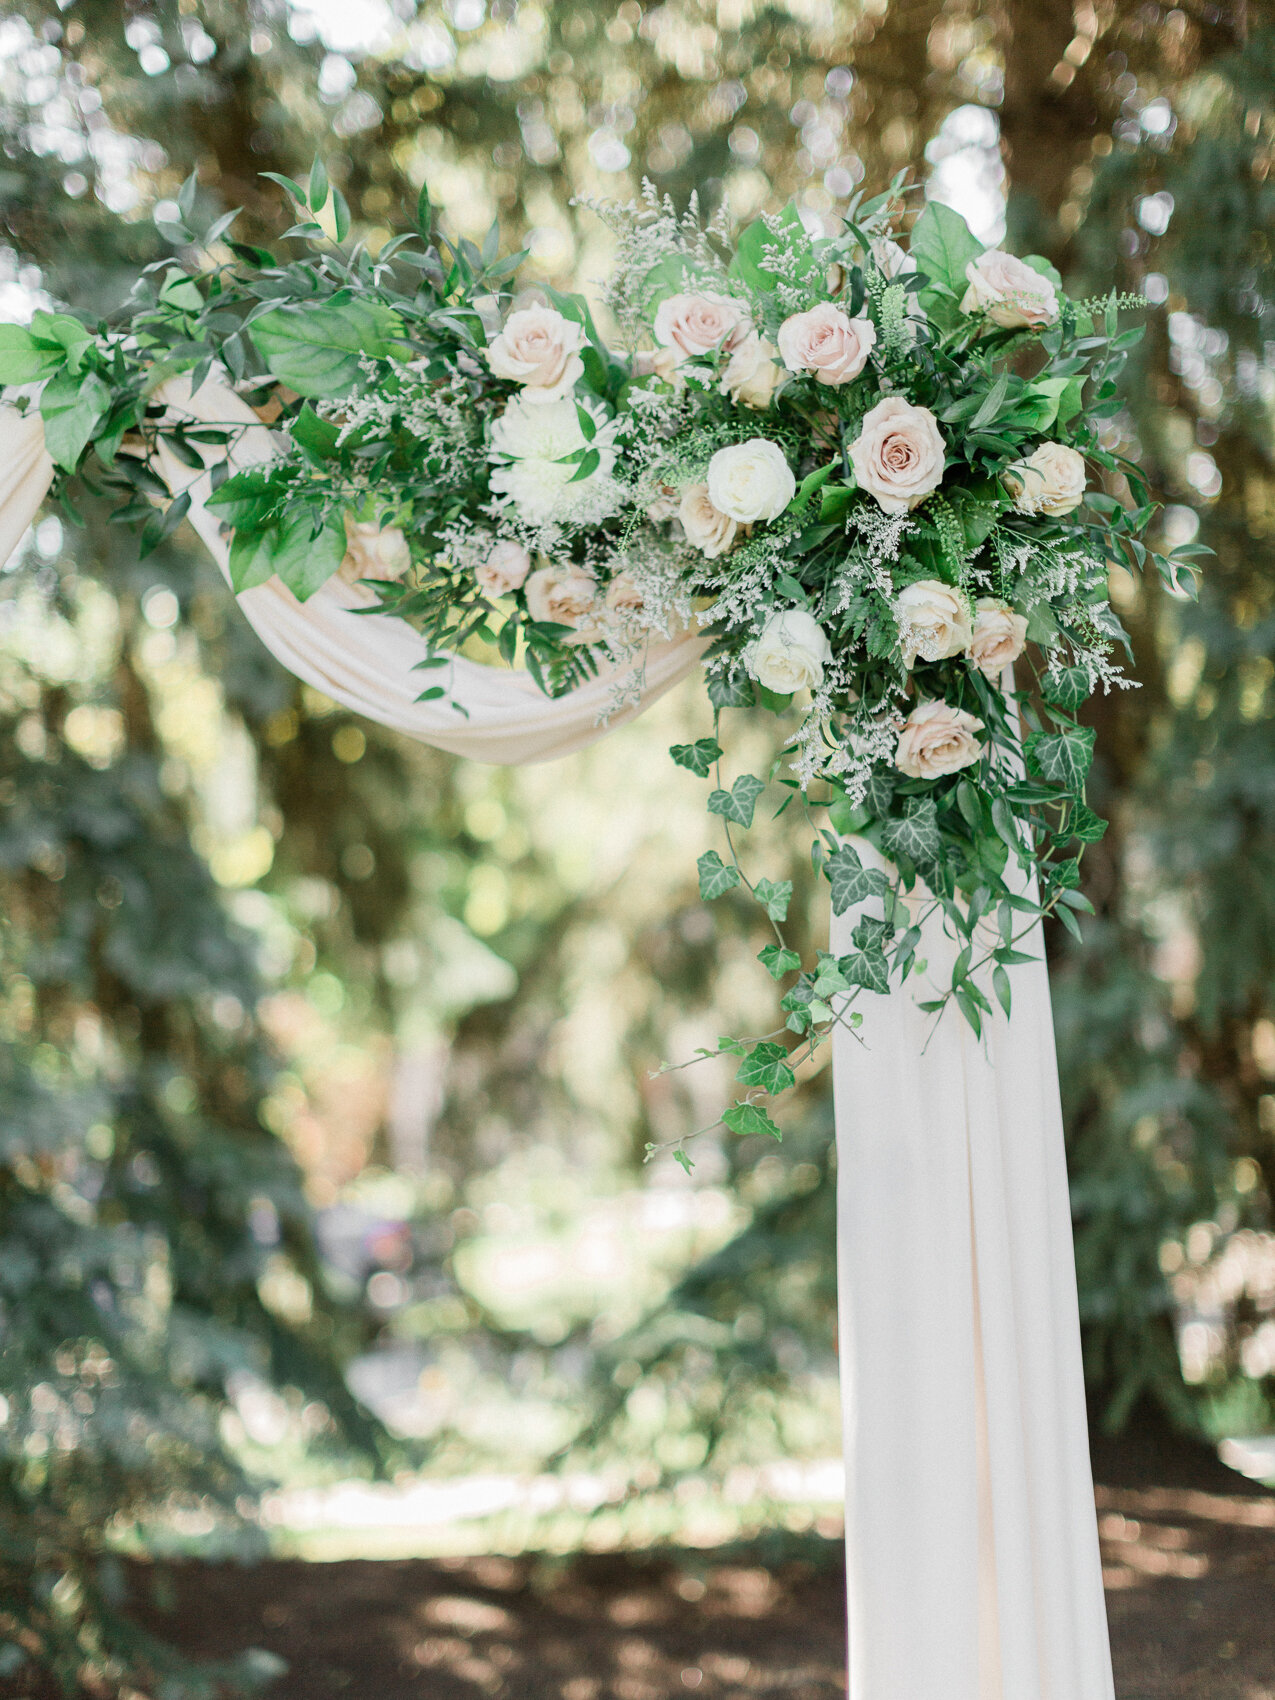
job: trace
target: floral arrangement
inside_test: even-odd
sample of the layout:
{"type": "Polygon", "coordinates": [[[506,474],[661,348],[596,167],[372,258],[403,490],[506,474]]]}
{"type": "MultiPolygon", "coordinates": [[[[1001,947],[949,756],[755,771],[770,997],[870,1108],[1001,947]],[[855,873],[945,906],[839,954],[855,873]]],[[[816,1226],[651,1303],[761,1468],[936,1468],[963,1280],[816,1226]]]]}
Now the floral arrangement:
{"type": "Polygon", "coordinates": [[[1144,541],[1155,511],[1137,468],[1104,445],[1103,424],[1118,408],[1116,376],[1142,328],[1119,330],[1120,299],[1071,302],[1047,262],[983,247],[951,208],[927,204],[900,246],[902,189],[848,206],[837,235],[812,234],[792,207],[733,233],[658,200],[594,207],[616,237],[605,339],[585,299],[546,288],[513,294],[522,259],[438,234],[424,193],[414,228],[378,252],[344,248],[349,214],[318,164],[306,185],[275,177],[294,203],[303,257],[287,262],[228,237],[229,222],[172,232],[204,265],[150,267],[117,319],[91,326],[66,313],[37,313],[29,328],[0,326],[0,383],[41,387],[37,400],[65,499],[77,483],[106,496],[150,548],[184,517],[155,470],[156,448],[214,468],[212,505],[234,530],[230,567],[238,590],[277,576],[301,599],[337,573],[367,582],[382,609],[414,624],[442,668],[422,695],[445,698],[445,656],[469,645],[559,695],[607,666],[617,708],[640,692],[648,645],[679,629],[701,630],[714,734],[670,751],[675,762],[712,782],[706,806],[723,823],[723,847],[698,859],[704,899],[746,888],[775,931],[759,960],[781,988],[782,1027],[749,1041],[724,1040],[745,1091],[722,1119],[738,1132],[778,1132],[763,1100],[794,1084],[794,1066],[841,1022],[859,1024],[858,1001],[916,973],[924,918],[936,908],[960,947],[948,982],[927,988],[926,1009],[954,1000],[977,1032],[998,1000],[1007,1012],[1025,933],[1051,912],[1075,932],[1080,855],[1105,829],[1084,798],[1095,734],[1075,717],[1091,691],[1125,685],[1115,655],[1128,641],[1106,598],[1109,567],[1154,564],[1175,590],[1192,586],[1191,549],[1158,556],[1144,541]],[[835,912],[861,908],[850,953],[804,964],[783,935],[792,884],[747,874],[736,843],[770,789],[782,809],[801,801],[835,912]],[[280,437],[275,461],[232,473],[233,429],[184,425],[151,399],[160,380],[186,372],[196,389],[215,365],[280,437]],[[778,716],[777,755],[768,774],[722,777],[721,712],[759,705],[778,716]]]}

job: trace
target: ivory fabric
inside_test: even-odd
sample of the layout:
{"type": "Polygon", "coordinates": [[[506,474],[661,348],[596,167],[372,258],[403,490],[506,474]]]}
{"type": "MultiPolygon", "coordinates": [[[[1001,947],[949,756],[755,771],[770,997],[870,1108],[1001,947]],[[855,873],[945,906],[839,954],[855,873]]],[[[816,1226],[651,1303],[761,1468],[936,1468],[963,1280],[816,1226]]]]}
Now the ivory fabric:
{"type": "MultiPolygon", "coordinates": [[[[838,1172],[839,1311],[846,1471],[850,1700],[1109,1700],[1114,1695],[1089,1456],[1069,1197],[1048,979],[1039,924],[1023,946],[1039,959],[1012,969],[1012,1021],[998,1008],[980,1041],[953,1005],[936,1021],[917,1006],[949,981],[958,946],[943,930],[941,913],[929,917],[918,954],[934,987],[867,1001],[859,1036],[839,1027],[833,1040],[838,1172]]],[[[848,953],[857,911],[832,920],[832,952],[848,953]]],[[[863,861],[885,866],[871,846],[858,842],[863,861]]]]}
{"type": "MultiPolygon", "coordinates": [[[[850,1700],[1112,1700],[1113,1690],[1088,1452],[1071,1227],[1047,973],[1043,961],[1013,970],[1013,1026],[998,1011],[980,1042],[953,1007],[935,1025],[906,993],[868,1001],[860,1038],[840,1028],[834,1040],[840,1330],[846,1458],[850,1700]]],[[[613,681],[605,675],[560,699],[546,699],[526,676],[453,657],[445,680],[469,718],[445,702],[415,703],[416,694],[443,674],[412,672],[427,646],[403,621],[364,612],[370,594],[335,579],[302,605],[275,580],[237,599],[264,644],[297,676],[355,712],[441,749],[495,763],[539,762],[579,749],[602,734],[613,681]]],[[[39,418],[0,407],[0,565],[35,517],[52,475],[39,418]]],[[[274,453],[271,435],[225,384],[211,379],[195,394],[176,382],[160,393],[177,414],[245,427],[234,456],[244,466],[274,453]]],[[[699,663],[703,641],[691,634],[650,646],[642,702],[610,717],[612,727],[635,715],[699,663]]],[[[225,574],[229,548],[217,519],[203,506],[208,476],[164,456],[171,490],[191,489],[191,521],[225,574]]],[[[922,948],[941,982],[956,948],[933,920],[922,948]]],[[[848,952],[854,913],[832,919],[832,951],[848,952]]]]}

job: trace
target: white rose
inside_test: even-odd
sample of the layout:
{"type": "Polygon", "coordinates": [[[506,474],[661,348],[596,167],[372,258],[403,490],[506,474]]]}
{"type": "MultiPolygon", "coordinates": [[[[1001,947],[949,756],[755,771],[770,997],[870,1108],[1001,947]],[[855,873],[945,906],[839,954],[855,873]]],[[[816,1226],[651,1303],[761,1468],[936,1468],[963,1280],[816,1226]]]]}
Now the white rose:
{"type": "Polygon", "coordinates": [[[568,643],[592,642],[599,634],[595,622],[585,623],[589,615],[596,615],[596,579],[586,568],[570,562],[552,563],[532,573],[525,583],[525,594],[528,610],[533,621],[569,626],[576,629],[564,641],[568,643]]]}
{"type": "MultiPolygon", "coordinates": [[[[720,349],[730,354],[754,329],[745,303],[736,298],[712,292],[682,292],[667,298],[657,310],[653,328],[654,339],[660,347],[671,351],[673,365],[704,357],[720,349]]],[[[662,370],[658,357],[654,367],[663,377],[668,375],[667,362],[662,370]]]]}
{"type": "Polygon", "coordinates": [[[538,525],[566,519],[592,523],[616,511],[620,497],[611,474],[616,461],[615,426],[599,405],[578,403],[572,396],[549,402],[530,403],[524,395],[512,399],[491,426],[491,488],[504,505],[511,506],[528,522],[538,525]],[[588,448],[598,451],[599,463],[585,479],[575,480],[577,465],[562,458],[588,448]],[[589,442],[580,427],[577,406],[586,405],[596,425],[595,437],[589,442]]]}
{"type": "Polygon", "coordinates": [[[1033,516],[1041,514],[1059,517],[1074,511],[1083,500],[1086,484],[1086,470],[1083,456],[1072,447],[1053,441],[1040,444],[1029,457],[1006,469],[1003,480],[1014,499],[1015,508],[1021,513],[1033,516]]]}
{"type": "Polygon", "coordinates": [[[382,527],[379,523],[357,521],[347,512],[344,517],[347,548],[337,572],[345,582],[353,584],[363,579],[390,580],[402,577],[411,566],[410,550],[402,530],[397,527],[382,527]]]}
{"type": "Polygon", "coordinates": [[[942,482],[946,447],[935,417],[927,408],[912,405],[899,396],[890,396],[877,403],[864,417],[858,437],[848,451],[858,486],[873,496],[885,512],[899,514],[913,509],[942,482]]]}
{"type": "Polygon", "coordinates": [[[662,483],[657,484],[654,497],[646,504],[645,511],[648,519],[655,524],[663,523],[677,516],[679,508],[678,493],[675,486],[662,483]]]}
{"type": "Polygon", "coordinates": [[[796,480],[780,448],[768,439],[754,438],[743,443],[719,449],[711,458],[707,475],[708,496],[716,509],[742,524],[775,519],[786,509],[796,493],[796,480]]]}
{"type": "Polygon", "coordinates": [[[488,558],[476,567],[475,576],[480,588],[489,598],[505,597],[523,585],[530,570],[531,558],[526,548],[512,539],[501,539],[495,543],[488,558]]]}
{"type": "Polygon", "coordinates": [[[823,683],[825,665],[831,658],[831,647],[823,629],[811,615],[803,610],[789,609],[772,616],[747,651],[745,658],[749,673],[763,687],[778,694],[791,694],[802,689],[817,690],[823,683]]]}
{"type": "Polygon", "coordinates": [[[982,598],[975,604],[975,618],[971,637],[965,650],[970,662],[993,681],[1022,654],[1026,641],[1027,619],[1013,611],[1009,604],[997,598],[982,598]]]}
{"type": "Polygon", "coordinates": [[[990,249],[966,266],[966,275],[969,286],[961,304],[962,312],[984,313],[996,324],[1004,328],[1043,327],[1059,317],[1058,295],[1053,283],[1017,257],[998,249],[990,249]]]}
{"type": "Polygon", "coordinates": [[[979,759],[981,747],[976,735],[983,729],[983,722],[971,714],[938,700],[922,702],[908,717],[900,733],[895,756],[896,766],[910,778],[933,780],[967,767],[979,759]]]}
{"type": "Polygon", "coordinates": [[[720,389],[739,405],[762,411],[767,409],[784,375],[782,368],[776,364],[777,348],[754,332],[745,337],[734,350],[722,374],[720,389]]]}
{"type": "Polygon", "coordinates": [[[536,306],[511,313],[504,326],[486,350],[487,365],[495,376],[521,383],[526,401],[551,402],[562,398],[583,374],[583,363],[578,351],[584,342],[584,329],[551,307],[536,306]]]}
{"type": "Polygon", "coordinates": [[[711,500],[707,483],[694,483],[685,488],[678,511],[678,516],[688,542],[709,558],[716,558],[728,552],[734,545],[738,528],[735,520],[715,507],[711,500]]]}
{"type": "Polygon", "coordinates": [[[967,603],[954,589],[937,580],[922,580],[906,586],[895,600],[893,611],[900,630],[900,640],[905,667],[911,668],[918,657],[929,662],[950,658],[966,650],[972,635],[967,603]]]}
{"type": "Polygon", "coordinates": [[[843,309],[825,301],[808,311],[793,314],[784,321],[778,332],[779,349],[789,371],[811,373],[820,384],[834,386],[850,382],[862,372],[876,340],[876,327],[865,317],[851,319],[843,309]]]}

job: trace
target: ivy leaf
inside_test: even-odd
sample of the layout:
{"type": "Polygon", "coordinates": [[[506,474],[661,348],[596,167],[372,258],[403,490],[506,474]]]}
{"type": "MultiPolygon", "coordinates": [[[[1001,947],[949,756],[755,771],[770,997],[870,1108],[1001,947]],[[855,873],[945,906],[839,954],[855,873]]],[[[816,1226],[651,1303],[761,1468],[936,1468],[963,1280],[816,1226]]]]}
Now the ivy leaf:
{"type": "Polygon", "coordinates": [[[718,709],[752,707],[755,701],[755,688],[752,680],[742,673],[731,675],[723,672],[709,674],[707,681],[707,692],[711,705],[718,709]]]}
{"type": "Polygon", "coordinates": [[[786,920],[793,891],[793,881],[776,882],[764,877],[754,886],[754,894],[758,902],[762,904],[771,920],[779,924],[786,920]]]}
{"type": "Polygon", "coordinates": [[[889,968],[884,952],[879,949],[862,950],[840,957],[838,964],[841,974],[850,985],[856,985],[883,995],[889,990],[889,968]]]}
{"type": "Polygon", "coordinates": [[[762,1041],[756,1045],[741,1063],[735,1078],[742,1084],[759,1087],[770,1095],[777,1095],[795,1084],[795,1076],[787,1061],[788,1054],[783,1046],[773,1041],[762,1041]]]}
{"type": "Polygon", "coordinates": [[[889,888],[888,876],[881,870],[864,868],[858,854],[851,845],[843,843],[825,862],[824,871],[831,884],[831,900],[834,913],[840,915],[848,908],[871,897],[882,897],[889,888]]]}
{"type": "Polygon", "coordinates": [[[52,377],[41,394],[40,409],[44,424],[45,447],[55,464],[67,471],[73,471],[95,430],[110,409],[110,390],[100,377],[91,372],[82,379],[65,370],[52,377]]]}
{"type": "Polygon", "coordinates": [[[1074,712],[1091,694],[1089,679],[1084,669],[1077,667],[1066,667],[1047,674],[1043,683],[1042,693],[1046,702],[1055,705],[1068,712],[1074,712]]]}
{"type": "Polygon", "coordinates": [[[970,261],[979,257],[984,250],[961,215],[939,201],[930,201],[916,222],[910,237],[910,254],[917,268],[934,282],[943,284],[962,297],[967,286],[966,268],[970,261]]]}
{"type": "Polygon", "coordinates": [[[883,818],[887,813],[896,788],[893,778],[882,770],[874,770],[870,776],[863,796],[862,805],[875,818],[883,818]]]}
{"type": "Polygon", "coordinates": [[[723,1121],[730,1130],[741,1136],[767,1135],[778,1141],[782,1141],[782,1132],[769,1114],[762,1107],[746,1102],[739,1102],[724,1112],[723,1121]]]}
{"type": "Polygon", "coordinates": [[[800,968],[801,960],[799,954],[790,949],[773,943],[765,948],[759,953],[758,959],[777,982],[787,974],[800,968]]]}
{"type": "Polygon", "coordinates": [[[729,792],[719,788],[710,793],[707,806],[709,811],[748,829],[752,824],[756,800],[765,788],[764,783],[751,774],[745,774],[737,778],[729,792]]]}
{"type": "Polygon", "coordinates": [[[1077,802],[1073,807],[1072,813],[1069,823],[1069,836],[1085,844],[1097,843],[1106,833],[1109,823],[1083,802],[1077,802]]]}
{"type": "Polygon", "coordinates": [[[1053,734],[1032,733],[1026,741],[1026,754],[1029,767],[1043,778],[1065,786],[1068,790],[1078,791],[1082,788],[1093,759],[1095,732],[1094,727],[1067,727],[1053,734]]]}
{"type": "Polygon", "coordinates": [[[379,357],[394,353],[404,335],[404,325],[396,313],[382,304],[342,292],[315,306],[287,305],[272,309],[251,323],[250,332],[272,375],[301,395],[312,398],[337,395],[349,390],[360,377],[359,356],[379,357]]]}
{"type": "Polygon", "coordinates": [[[927,797],[913,802],[904,818],[890,818],[885,822],[882,835],[885,850],[892,856],[904,856],[918,866],[937,860],[940,848],[936,803],[927,797]]]}
{"type": "Polygon", "coordinates": [[[722,749],[715,739],[703,738],[691,744],[671,746],[669,753],[675,763],[702,778],[707,776],[713,763],[721,757],[722,749]]]}
{"type": "Polygon", "coordinates": [[[739,885],[741,877],[739,872],[733,865],[725,864],[717,851],[708,851],[697,860],[701,900],[709,901],[717,898],[739,885]]]}

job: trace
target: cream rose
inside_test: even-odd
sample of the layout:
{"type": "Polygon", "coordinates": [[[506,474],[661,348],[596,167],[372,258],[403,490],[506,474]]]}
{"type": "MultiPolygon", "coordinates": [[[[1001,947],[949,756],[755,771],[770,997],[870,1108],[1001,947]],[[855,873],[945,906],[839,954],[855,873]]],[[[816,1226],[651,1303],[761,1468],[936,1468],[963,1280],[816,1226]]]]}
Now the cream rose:
{"type": "Polygon", "coordinates": [[[865,317],[851,319],[842,308],[825,302],[807,311],[792,315],[783,322],[778,333],[779,350],[788,369],[794,372],[811,374],[819,384],[834,386],[850,382],[862,372],[876,340],[876,327],[865,317]]]}
{"type": "Polygon", "coordinates": [[[488,558],[476,567],[475,576],[480,588],[488,597],[497,598],[509,595],[524,584],[531,567],[531,558],[526,548],[512,539],[501,539],[495,543],[488,558]]]}
{"type": "Polygon", "coordinates": [[[859,435],[848,451],[858,486],[874,497],[885,512],[899,514],[913,509],[942,482],[946,447],[934,415],[925,407],[915,406],[898,396],[887,396],[864,416],[859,435]]]}
{"type": "Polygon", "coordinates": [[[586,629],[583,622],[596,611],[597,584],[593,574],[583,567],[570,562],[551,564],[532,573],[526,582],[525,593],[528,611],[534,621],[569,626],[577,629],[565,641],[569,643],[590,642],[598,633],[592,621],[586,629]]]}
{"type": "Polygon", "coordinates": [[[920,703],[907,718],[900,733],[895,755],[896,766],[910,778],[933,780],[968,767],[979,759],[981,747],[976,734],[983,729],[983,722],[965,711],[955,708],[939,699],[920,703]]]}
{"type": "Polygon", "coordinates": [[[1040,444],[1028,458],[1007,468],[1003,479],[1014,500],[1015,509],[1024,514],[1059,517],[1074,511],[1083,500],[1086,484],[1086,470],[1083,456],[1072,447],[1052,441],[1040,444]]]}
{"type": "Polygon", "coordinates": [[[791,694],[802,689],[816,690],[822,685],[825,665],[831,658],[831,647],[823,629],[811,615],[803,610],[789,609],[772,616],[746,653],[745,660],[749,673],[763,687],[779,694],[791,694]]]}
{"type": "Polygon", "coordinates": [[[382,527],[379,523],[357,521],[347,511],[344,520],[347,548],[337,572],[345,582],[353,584],[363,579],[390,580],[401,578],[411,566],[410,550],[403,532],[399,527],[382,527]]]}
{"type": "Polygon", "coordinates": [[[704,483],[694,483],[685,488],[678,511],[678,516],[688,542],[709,558],[716,558],[727,553],[734,545],[738,528],[737,522],[714,505],[710,497],[708,485],[704,483]]]}
{"type": "Polygon", "coordinates": [[[1026,641],[1027,619],[1013,611],[1009,604],[997,598],[982,598],[976,604],[972,635],[966,648],[969,661],[990,679],[997,679],[1005,667],[1010,665],[1022,654],[1026,641]]]}
{"type": "Polygon", "coordinates": [[[985,313],[992,322],[1004,328],[1038,328],[1053,322],[1059,315],[1058,295],[1053,283],[1017,257],[998,249],[990,249],[966,266],[966,275],[969,286],[961,303],[962,311],[969,313],[985,313]]]}
{"type": "Polygon", "coordinates": [[[551,402],[563,398],[584,372],[579,352],[584,340],[583,328],[552,308],[538,306],[511,312],[501,331],[486,349],[487,363],[493,375],[520,383],[526,401],[551,402]]]}
{"type": "MultiPolygon", "coordinates": [[[[720,349],[730,353],[753,332],[752,321],[744,303],[736,298],[712,292],[684,292],[668,297],[657,310],[653,328],[654,339],[660,348],[670,350],[674,364],[704,357],[720,349]]],[[[657,356],[654,369],[664,377],[668,369],[662,370],[657,356]]]]}
{"type": "Polygon", "coordinates": [[[722,374],[720,390],[738,404],[760,411],[766,410],[784,376],[783,369],[775,362],[779,351],[774,346],[754,332],[745,337],[734,350],[722,374]]]}
{"type": "Polygon", "coordinates": [[[605,597],[606,607],[614,613],[633,613],[644,607],[644,598],[641,591],[630,572],[626,569],[615,575],[608,584],[605,597]]]}
{"type": "Polygon", "coordinates": [[[773,520],[786,509],[796,493],[796,480],[781,449],[774,443],[764,438],[755,438],[720,449],[711,457],[707,475],[707,494],[715,509],[742,524],[773,520]]]}
{"type": "Polygon", "coordinates": [[[954,589],[937,580],[922,580],[906,586],[896,598],[893,609],[899,628],[904,664],[910,669],[918,658],[930,662],[949,658],[965,651],[972,636],[967,602],[954,589]]]}

